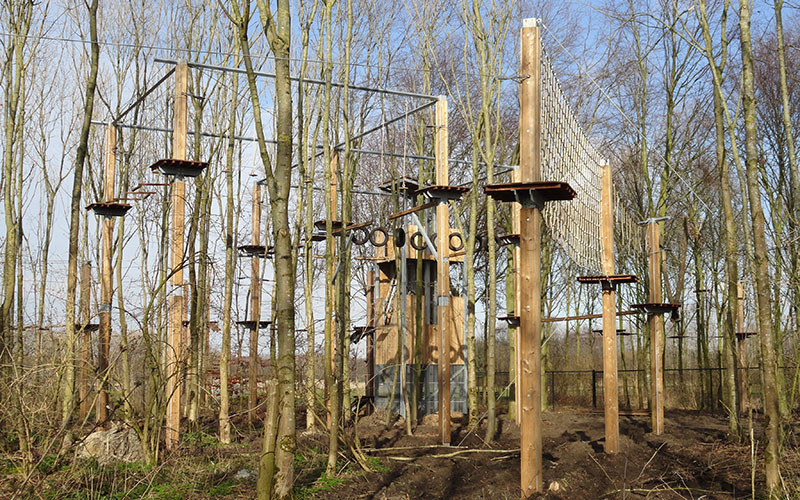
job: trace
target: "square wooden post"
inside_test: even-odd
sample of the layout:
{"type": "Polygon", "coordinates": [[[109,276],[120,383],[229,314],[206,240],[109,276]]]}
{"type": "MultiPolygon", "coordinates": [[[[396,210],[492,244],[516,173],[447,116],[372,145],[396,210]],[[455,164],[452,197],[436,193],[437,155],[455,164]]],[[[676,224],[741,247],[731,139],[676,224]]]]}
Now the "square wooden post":
{"type": "MultiPolygon", "coordinates": [[[[662,435],[664,428],[664,407],[662,354],[663,350],[663,316],[659,314],[650,314],[648,319],[650,334],[651,402],[651,422],[652,432],[657,435],[662,435]]],[[[650,220],[647,225],[647,234],[649,253],[648,265],[649,283],[649,303],[662,303],[662,297],[660,231],[659,222],[650,220]]]]}
{"type": "MultiPolygon", "coordinates": [[[[182,177],[177,177],[172,181],[171,206],[171,243],[170,248],[172,277],[170,281],[171,293],[169,300],[169,322],[166,351],[167,380],[166,384],[167,408],[165,442],[168,449],[175,447],[178,443],[180,432],[181,372],[182,336],[184,312],[183,287],[185,212],[185,183],[182,177]]],[[[174,159],[186,160],[188,67],[184,61],[177,65],[175,71],[175,83],[172,155],[174,159]]]]}
{"type": "MultiPolygon", "coordinates": [[[[541,305],[541,213],[539,208],[522,206],[520,210],[520,301],[518,339],[519,369],[518,373],[521,452],[521,497],[526,498],[542,490],[541,378],[541,330],[542,326],[541,305]]],[[[540,121],[541,99],[541,37],[537,19],[524,19],[521,34],[521,63],[520,74],[525,76],[520,85],[520,175],[522,183],[541,182],[541,144],[540,121]]]]}
{"type": "MultiPolygon", "coordinates": [[[[603,384],[605,427],[605,438],[604,449],[606,453],[614,454],[619,451],[619,423],[618,390],[616,318],[615,289],[613,283],[603,284],[602,297],[603,348],[603,384]]],[[[614,275],[613,205],[611,167],[607,164],[602,167],[601,227],[602,249],[602,271],[607,276],[614,275]]]]}
{"type": "MultiPolygon", "coordinates": [[[[104,216],[102,221],[101,240],[101,284],[99,313],[98,375],[100,379],[100,387],[97,399],[96,416],[96,422],[108,429],[108,407],[109,403],[108,396],[109,359],[110,353],[112,296],[113,295],[112,278],[113,218],[109,216],[104,216]]],[[[116,148],[116,128],[112,125],[107,125],[105,139],[104,184],[103,202],[112,202],[114,198],[116,148]]]]}
{"type": "MultiPolygon", "coordinates": [[[[449,234],[450,230],[448,201],[440,198],[436,207],[437,284],[438,305],[437,310],[439,330],[439,354],[438,395],[441,439],[443,444],[449,445],[451,437],[450,366],[451,342],[449,253],[449,234]]],[[[440,97],[435,106],[435,166],[436,184],[440,186],[449,185],[448,144],[448,103],[445,97],[440,97]]]]}

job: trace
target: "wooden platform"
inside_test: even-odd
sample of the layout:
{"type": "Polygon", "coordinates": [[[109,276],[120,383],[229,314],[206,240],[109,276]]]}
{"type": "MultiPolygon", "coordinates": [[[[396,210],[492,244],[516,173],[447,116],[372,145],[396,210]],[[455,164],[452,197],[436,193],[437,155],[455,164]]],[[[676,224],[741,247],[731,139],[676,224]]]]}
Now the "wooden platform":
{"type": "Polygon", "coordinates": [[[271,323],[271,321],[261,321],[246,320],[242,321],[237,321],[236,324],[245,327],[250,330],[260,329],[267,328],[271,323]]]}
{"type": "Polygon", "coordinates": [[[499,184],[489,184],[484,187],[485,194],[496,200],[506,202],[517,202],[521,204],[525,207],[532,207],[543,208],[544,203],[554,201],[564,201],[574,199],[577,195],[574,189],[566,182],[550,181],[540,182],[524,183],[520,182],[499,184]]]}
{"type": "Polygon", "coordinates": [[[387,193],[392,193],[392,185],[395,184],[397,189],[400,194],[409,197],[414,197],[419,189],[418,181],[409,177],[405,177],[395,180],[391,179],[382,183],[378,187],[379,190],[387,193]]]}
{"type": "Polygon", "coordinates": [[[640,304],[632,304],[631,308],[638,309],[649,315],[656,315],[660,314],[675,313],[682,305],[675,303],[644,303],[640,304]]]}
{"type": "Polygon", "coordinates": [[[627,274],[621,274],[619,275],[595,275],[579,276],[577,279],[579,283],[586,284],[600,284],[604,290],[615,289],[617,285],[623,284],[638,283],[639,279],[635,275],[627,274]]]}
{"type": "Polygon", "coordinates": [[[350,337],[351,343],[358,343],[362,339],[370,335],[374,335],[375,331],[375,327],[369,326],[354,326],[350,337]]]}
{"type": "Polygon", "coordinates": [[[164,175],[171,176],[189,178],[195,177],[202,173],[203,170],[208,167],[208,162],[194,161],[190,160],[168,159],[160,159],[150,166],[151,171],[160,173],[164,175]]]}
{"type": "Polygon", "coordinates": [[[470,191],[470,187],[465,186],[439,185],[433,185],[419,188],[414,195],[421,195],[429,200],[439,202],[460,200],[466,192],[470,191]]]}
{"type": "Polygon", "coordinates": [[[75,326],[76,331],[80,331],[91,332],[98,331],[100,327],[100,325],[96,323],[92,323],[82,324],[76,323],[75,326]]]}
{"type": "Polygon", "coordinates": [[[123,217],[132,206],[130,204],[115,202],[98,202],[88,205],[86,208],[93,211],[96,215],[106,217],[123,217]]]}
{"type": "Polygon", "coordinates": [[[520,325],[520,316],[511,315],[507,316],[497,317],[498,320],[507,322],[510,327],[516,327],[520,325]]]}
{"type": "Polygon", "coordinates": [[[237,247],[240,255],[246,257],[254,257],[263,258],[268,256],[266,247],[263,245],[242,245],[237,247]]]}
{"type": "Polygon", "coordinates": [[[759,333],[757,332],[736,332],[736,336],[738,340],[743,340],[751,336],[755,336],[759,333]]]}

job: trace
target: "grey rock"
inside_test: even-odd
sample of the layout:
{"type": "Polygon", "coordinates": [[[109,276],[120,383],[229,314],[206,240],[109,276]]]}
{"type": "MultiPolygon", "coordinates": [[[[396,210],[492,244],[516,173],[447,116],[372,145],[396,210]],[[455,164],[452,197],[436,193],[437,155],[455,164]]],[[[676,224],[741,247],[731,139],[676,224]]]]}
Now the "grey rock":
{"type": "Polygon", "coordinates": [[[146,457],[139,437],[135,430],[122,423],[113,423],[109,430],[97,430],[88,435],[78,447],[76,453],[76,458],[95,458],[99,464],[104,465],[121,462],[128,463],[144,461],[146,457]]]}

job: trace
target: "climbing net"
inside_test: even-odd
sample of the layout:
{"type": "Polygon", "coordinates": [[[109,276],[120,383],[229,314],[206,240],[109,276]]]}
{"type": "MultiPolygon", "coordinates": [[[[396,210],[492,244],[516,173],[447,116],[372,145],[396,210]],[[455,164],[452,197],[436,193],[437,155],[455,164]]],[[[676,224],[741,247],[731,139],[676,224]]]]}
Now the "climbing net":
{"type": "MultiPolygon", "coordinates": [[[[543,218],[553,237],[571,260],[584,269],[600,274],[602,267],[601,211],[601,168],[607,162],[593,145],[573,112],[556,76],[549,58],[543,52],[541,62],[541,176],[543,180],[566,181],[576,191],[577,197],[571,201],[545,204],[543,218]]],[[[617,247],[638,245],[641,240],[636,224],[614,196],[614,221],[617,247]]]]}

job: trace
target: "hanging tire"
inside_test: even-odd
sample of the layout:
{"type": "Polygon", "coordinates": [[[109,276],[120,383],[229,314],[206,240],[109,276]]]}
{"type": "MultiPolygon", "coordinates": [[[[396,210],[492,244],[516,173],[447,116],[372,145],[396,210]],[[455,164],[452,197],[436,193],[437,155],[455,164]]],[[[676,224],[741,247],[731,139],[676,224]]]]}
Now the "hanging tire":
{"type": "Polygon", "coordinates": [[[370,243],[376,247],[382,247],[386,245],[388,240],[388,236],[386,230],[381,227],[377,227],[372,230],[369,235],[369,239],[370,243]]]}
{"type": "Polygon", "coordinates": [[[393,236],[394,246],[398,248],[405,246],[406,240],[406,231],[402,228],[399,227],[394,229],[393,236]]]}
{"type": "Polygon", "coordinates": [[[413,248],[419,251],[424,251],[427,247],[424,237],[421,232],[417,231],[409,238],[409,242],[412,247],[413,248]]]}
{"type": "Polygon", "coordinates": [[[370,241],[370,231],[365,227],[360,227],[354,229],[352,233],[352,241],[357,245],[363,245],[370,241]]]}
{"type": "Polygon", "coordinates": [[[448,243],[450,251],[461,251],[464,247],[464,241],[462,235],[458,232],[454,232],[449,235],[449,239],[448,243]],[[456,239],[457,243],[453,242],[454,238],[456,239]]]}

